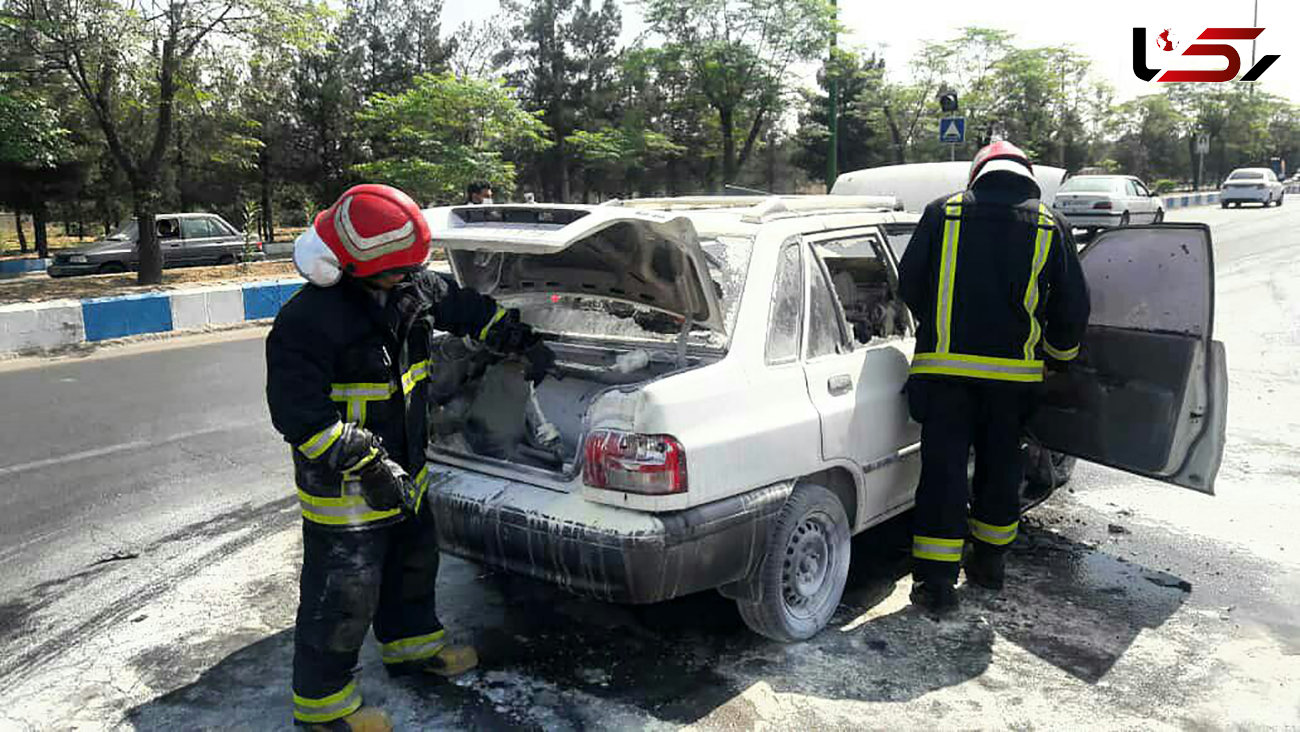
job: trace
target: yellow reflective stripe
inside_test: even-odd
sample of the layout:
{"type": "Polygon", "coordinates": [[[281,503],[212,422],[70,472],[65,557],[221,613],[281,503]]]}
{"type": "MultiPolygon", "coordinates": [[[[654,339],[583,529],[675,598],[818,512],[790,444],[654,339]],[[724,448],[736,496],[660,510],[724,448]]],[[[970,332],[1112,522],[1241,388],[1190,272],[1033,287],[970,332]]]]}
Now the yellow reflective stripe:
{"type": "Polygon", "coordinates": [[[391,397],[397,388],[392,384],[385,382],[359,382],[357,383],[337,383],[331,384],[331,390],[330,399],[337,401],[344,401],[350,399],[381,400],[391,397]]]}
{"type": "Polygon", "coordinates": [[[912,553],[914,558],[945,562],[961,562],[964,544],[964,539],[953,539],[915,535],[912,553]]]}
{"type": "Polygon", "coordinates": [[[342,422],[336,422],[305,440],[298,448],[307,458],[314,460],[323,455],[337,440],[341,436],[343,429],[342,422]]]}
{"type": "Polygon", "coordinates": [[[362,699],[354,679],[338,693],[319,699],[313,699],[293,694],[295,720],[308,723],[326,723],[346,716],[356,711],[362,705],[362,699]]]}
{"type": "Polygon", "coordinates": [[[402,639],[381,645],[381,654],[383,662],[388,664],[399,663],[421,660],[435,656],[445,647],[445,630],[439,630],[433,633],[402,639]]]}
{"type": "Polygon", "coordinates": [[[417,494],[411,508],[412,512],[418,514],[420,508],[428,487],[429,473],[428,465],[426,464],[418,471],[414,477],[414,482],[417,487],[417,494]]]}
{"type": "Polygon", "coordinates": [[[958,193],[949,198],[946,205],[940,271],[936,304],[935,323],[937,343],[936,350],[942,354],[950,350],[951,330],[951,316],[955,285],[958,246],[960,238],[960,228],[962,208],[962,194],[958,193]]]}
{"type": "Polygon", "coordinates": [[[1030,274],[1024,298],[1024,306],[1029,319],[1029,334],[1024,346],[1024,359],[1034,359],[1038,342],[1041,336],[1041,324],[1037,321],[1036,313],[1039,297],[1038,278],[1048,258],[1054,230],[1051,226],[1051,219],[1046,206],[1040,202],[1038,225],[1030,274]]]}
{"type": "Polygon", "coordinates": [[[1052,346],[1050,342],[1044,340],[1043,345],[1045,353],[1052,358],[1059,361],[1070,361],[1077,357],[1079,350],[1079,345],[1069,349],[1058,349],[1052,346]]]}
{"type": "Polygon", "coordinates": [[[428,377],[429,360],[424,360],[412,365],[403,375],[402,380],[402,384],[403,394],[409,394],[416,384],[428,377]]]}
{"type": "Polygon", "coordinates": [[[918,353],[914,357],[911,369],[911,374],[924,374],[958,376],[995,380],[1019,382],[1038,382],[1042,380],[1043,364],[1042,360],[1024,360],[950,353],[918,353]]]}
{"type": "Polygon", "coordinates": [[[372,447],[367,455],[361,459],[355,464],[348,468],[342,471],[345,477],[349,476],[350,474],[355,473],[375,459],[379,454],[379,449],[372,447]]]}
{"type": "Polygon", "coordinates": [[[1001,546],[1014,542],[1018,532],[1018,521],[1002,526],[993,525],[971,518],[968,523],[973,537],[985,543],[1001,546]]]}
{"type": "Polygon", "coordinates": [[[328,497],[314,496],[299,488],[298,495],[302,512],[304,518],[319,524],[334,526],[359,525],[387,519],[400,514],[400,508],[383,511],[372,510],[360,495],[349,495],[337,497],[328,497]]]}
{"type": "Polygon", "coordinates": [[[504,307],[498,306],[497,311],[486,325],[481,329],[477,340],[481,341],[485,340],[491,328],[506,315],[507,311],[504,307]]]}

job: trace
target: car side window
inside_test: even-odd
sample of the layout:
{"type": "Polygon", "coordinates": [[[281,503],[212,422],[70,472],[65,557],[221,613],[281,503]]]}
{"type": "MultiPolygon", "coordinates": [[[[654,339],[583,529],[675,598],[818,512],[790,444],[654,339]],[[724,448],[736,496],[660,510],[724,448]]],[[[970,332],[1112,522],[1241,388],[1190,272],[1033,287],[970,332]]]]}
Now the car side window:
{"type": "Polygon", "coordinates": [[[217,235],[212,229],[211,222],[203,218],[185,218],[181,220],[181,230],[185,239],[195,239],[208,238],[217,235]]]}
{"type": "Polygon", "coordinates": [[[901,261],[903,256],[917,225],[913,223],[896,222],[885,224],[883,228],[890,248],[896,261],[901,261]]]}
{"type": "Polygon", "coordinates": [[[1136,197],[1140,196],[1141,194],[1135,181],[1131,180],[1127,181],[1127,191],[1129,196],[1136,197]]]}
{"type": "Polygon", "coordinates": [[[879,236],[873,235],[858,235],[822,241],[815,244],[815,250],[825,265],[831,279],[831,285],[841,305],[853,342],[866,345],[874,339],[907,335],[910,330],[910,320],[905,306],[897,294],[897,278],[888,261],[886,252],[879,236]]]}
{"type": "Polygon", "coordinates": [[[811,359],[840,352],[840,346],[845,344],[840,314],[825,271],[819,259],[815,257],[810,260],[810,307],[808,317],[809,340],[807,358],[811,359]]]}
{"type": "Polygon", "coordinates": [[[1145,197],[1150,197],[1151,195],[1149,190],[1142,182],[1138,181],[1134,181],[1135,188],[1138,196],[1145,197]]]}
{"type": "Polygon", "coordinates": [[[172,239],[177,238],[180,234],[177,220],[173,219],[158,219],[156,226],[157,235],[159,239],[172,239]]]}
{"type": "Polygon", "coordinates": [[[796,359],[801,338],[803,299],[804,299],[803,272],[800,245],[795,241],[783,246],[780,252],[774,281],[765,356],[767,364],[790,362],[796,359]]]}

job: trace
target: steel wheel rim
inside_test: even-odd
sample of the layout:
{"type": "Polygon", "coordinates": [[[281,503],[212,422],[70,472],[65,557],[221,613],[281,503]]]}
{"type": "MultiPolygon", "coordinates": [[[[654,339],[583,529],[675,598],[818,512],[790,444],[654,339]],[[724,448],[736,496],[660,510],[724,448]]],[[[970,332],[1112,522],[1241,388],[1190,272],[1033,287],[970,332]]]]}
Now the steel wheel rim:
{"type": "Polygon", "coordinates": [[[833,522],[826,514],[816,513],[804,517],[792,533],[786,547],[782,571],[782,595],[787,612],[796,617],[810,617],[817,613],[830,591],[831,583],[831,568],[837,559],[835,547],[831,537],[833,522]]]}

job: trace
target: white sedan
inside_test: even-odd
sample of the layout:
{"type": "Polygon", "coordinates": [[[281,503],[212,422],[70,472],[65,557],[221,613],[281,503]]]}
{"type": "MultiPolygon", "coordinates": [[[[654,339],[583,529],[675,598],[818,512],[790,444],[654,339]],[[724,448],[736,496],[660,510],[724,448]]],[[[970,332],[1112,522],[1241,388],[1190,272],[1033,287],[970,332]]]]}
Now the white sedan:
{"type": "MultiPolygon", "coordinates": [[[[528,205],[465,206],[425,212],[458,280],[519,309],[555,351],[561,378],[528,385],[518,364],[477,360],[472,344],[443,338],[430,361],[431,502],[440,546],[450,553],[607,600],[643,604],[714,588],[735,601],[748,626],[781,642],[807,639],[822,629],[840,604],[850,561],[850,537],[912,508],[919,472],[919,427],[909,419],[903,391],[914,346],[914,322],[897,294],[897,258],[918,216],[892,211],[894,200],[852,196],[654,199],[602,206],[528,205]]],[[[1105,231],[1080,257],[1092,289],[1093,316],[1079,356],[1067,372],[1049,378],[1032,432],[1044,447],[1210,493],[1223,448],[1227,386],[1223,346],[1211,340],[1214,280],[1209,228],[1195,223],[1105,231]]]]}
{"type": "Polygon", "coordinates": [[[1267,168],[1242,168],[1233,171],[1224,182],[1220,195],[1221,206],[1226,209],[1231,203],[1239,207],[1246,202],[1258,203],[1265,207],[1271,204],[1282,206],[1285,192],[1284,187],[1272,170],[1267,168]]]}
{"type": "Polygon", "coordinates": [[[1110,175],[1081,175],[1068,178],[1057,193],[1053,206],[1073,227],[1092,230],[1162,222],[1164,217],[1163,199],[1150,191],[1140,179],[1132,176],[1110,175]]]}

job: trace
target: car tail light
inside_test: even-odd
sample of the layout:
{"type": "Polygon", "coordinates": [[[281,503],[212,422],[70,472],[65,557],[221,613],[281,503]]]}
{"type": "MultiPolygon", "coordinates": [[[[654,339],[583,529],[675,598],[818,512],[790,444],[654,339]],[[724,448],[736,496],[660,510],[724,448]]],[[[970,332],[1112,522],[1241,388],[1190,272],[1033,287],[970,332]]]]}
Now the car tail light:
{"type": "Polygon", "coordinates": [[[261,241],[256,241],[255,244],[256,248],[259,252],[264,251],[264,243],[261,241]]]}
{"type": "Polygon", "coordinates": [[[649,495],[662,495],[684,493],[688,489],[685,454],[682,446],[673,436],[636,434],[614,430],[596,430],[588,435],[585,442],[583,475],[585,483],[594,488],[649,495]]]}
{"type": "Polygon", "coordinates": [[[1112,201],[1098,201],[1093,204],[1092,209],[1112,209],[1112,201]]]}

